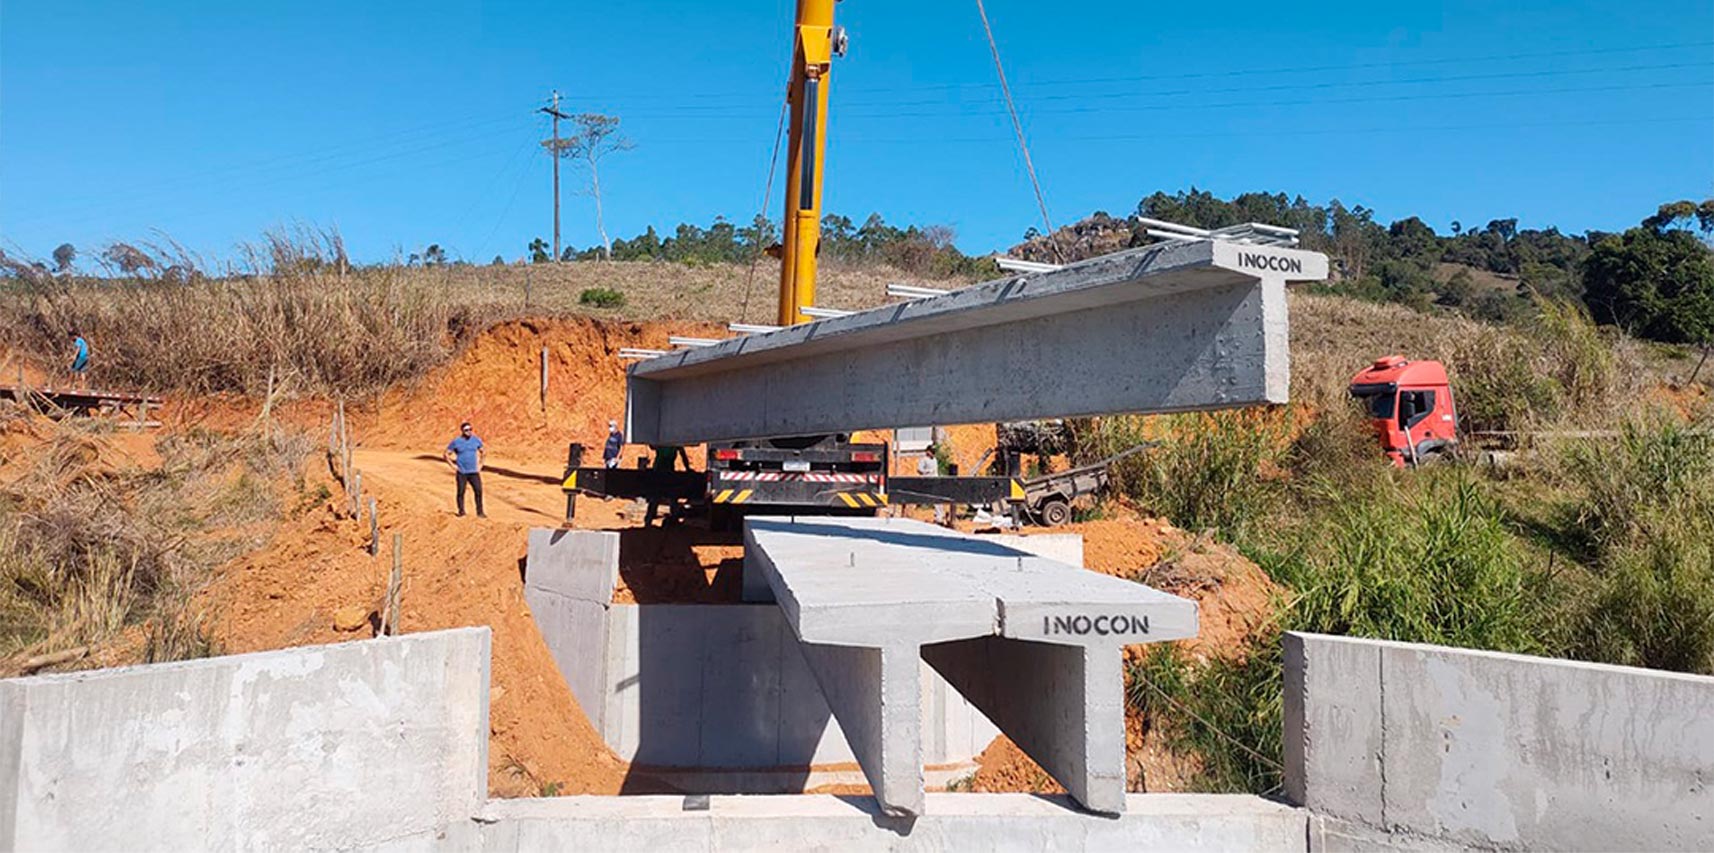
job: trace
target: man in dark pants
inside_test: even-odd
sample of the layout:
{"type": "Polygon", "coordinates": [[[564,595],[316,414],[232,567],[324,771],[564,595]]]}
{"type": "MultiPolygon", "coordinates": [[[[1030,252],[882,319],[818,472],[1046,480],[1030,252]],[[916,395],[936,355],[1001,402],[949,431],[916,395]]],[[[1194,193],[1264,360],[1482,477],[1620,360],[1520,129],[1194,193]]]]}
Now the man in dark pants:
{"type": "MultiPolygon", "coordinates": [[[[684,470],[692,470],[688,453],[684,447],[673,445],[653,445],[654,456],[651,466],[653,470],[669,472],[673,471],[676,463],[682,463],[684,470]]],[[[644,524],[645,528],[652,523],[659,508],[659,501],[652,498],[648,501],[644,524]]],[[[669,510],[669,520],[676,520],[676,515],[669,510]]]]}
{"type": "Polygon", "coordinates": [[[460,433],[447,446],[442,456],[454,470],[457,479],[456,502],[458,516],[465,516],[465,493],[467,484],[473,491],[477,518],[485,518],[482,483],[480,475],[484,445],[481,439],[473,434],[472,424],[465,422],[460,425],[460,433]]]}
{"type": "Polygon", "coordinates": [[[625,438],[618,425],[617,421],[609,420],[609,432],[604,446],[603,455],[604,466],[610,469],[619,467],[621,456],[625,442],[625,438]]]}

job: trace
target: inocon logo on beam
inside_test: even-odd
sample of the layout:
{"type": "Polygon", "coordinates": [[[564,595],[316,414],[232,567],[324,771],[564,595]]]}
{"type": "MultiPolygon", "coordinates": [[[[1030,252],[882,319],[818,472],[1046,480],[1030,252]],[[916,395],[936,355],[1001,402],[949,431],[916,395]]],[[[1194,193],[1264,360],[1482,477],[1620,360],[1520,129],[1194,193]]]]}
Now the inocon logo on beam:
{"type": "Polygon", "coordinates": [[[1256,252],[1238,252],[1238,267],[1278,272],[1303,273],[1303,264],[1301,259],[1275,256],[1256,252]]]}
{"type": "Polygon", "coordinates": [[[1120,615],[1099,615],[1092,617],[1085,615],[1043,617],[1043,634],[1047,636],[1060,635],[1086,636],[1092,634],[1103,636],[1119,634],[1148,634],[1150,629],[1148,616],[1120,615]]]}

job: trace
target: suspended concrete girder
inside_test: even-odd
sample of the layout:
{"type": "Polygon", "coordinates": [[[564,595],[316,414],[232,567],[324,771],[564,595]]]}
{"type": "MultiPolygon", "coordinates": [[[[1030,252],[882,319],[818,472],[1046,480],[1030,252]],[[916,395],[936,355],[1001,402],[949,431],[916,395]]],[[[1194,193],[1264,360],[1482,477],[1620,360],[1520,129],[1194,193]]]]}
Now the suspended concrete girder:
{"type": "Polygon", "coordinates": [[[755,518],[745,521],[745,586],[756,589],[764,580],[789,623],[832,712],[885,812],[920,815],[924,804],[919,661],[925,661],[1091,812],[1118,813],[1125,807],[1125,751],[1122,655],[1124,645],[1187,638],[1197,634],[1197,604],[1192,601],[922,522],[880,518],[755,518]]]}
{"type": "Polygon", "coordinates": [[[1327,257],[1315,252],[1205,240],[1169,243],[1102,256],[1052,271],[1014,276],[948,293],[659,356],[633,365],[628,376],[627,423],[632,442],[688,445],[705,441],[846,432],[867,429],[1137,412],[1201,410],[1286,401],[1289,381],[1286,282],[1326,279],[1327,257]]]}

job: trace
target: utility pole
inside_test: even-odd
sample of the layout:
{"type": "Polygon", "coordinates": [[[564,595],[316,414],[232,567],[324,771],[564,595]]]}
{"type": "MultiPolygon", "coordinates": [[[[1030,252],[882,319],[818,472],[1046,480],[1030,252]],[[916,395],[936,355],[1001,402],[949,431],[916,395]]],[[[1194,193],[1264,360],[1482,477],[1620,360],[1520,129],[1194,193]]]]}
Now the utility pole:
{"type": "Polygon", "coordinates": [[[538,110],[552,116],[552,137],[550,153],[553,163],[553,236],[552,261],[556,263],[560,261],[561,245],[560,218],[560,168],[561,150],[559,132],[559,121],[563,118],[570,118],[559,110],[560,94],[555,89],[551,95],[551,105],[538,110]]]}

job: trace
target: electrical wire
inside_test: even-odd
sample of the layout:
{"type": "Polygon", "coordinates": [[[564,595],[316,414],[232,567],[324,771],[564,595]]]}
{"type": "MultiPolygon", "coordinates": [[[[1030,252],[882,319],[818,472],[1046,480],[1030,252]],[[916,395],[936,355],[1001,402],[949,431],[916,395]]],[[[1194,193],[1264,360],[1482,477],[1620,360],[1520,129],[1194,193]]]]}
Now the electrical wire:
{"type": "MultiPolygon", "coordinates": [[[[1325,72],[1451,65],[1469,65],[1496,62],[1663,51],[1714,47],[1714,41],[1706,41],[1486,55],[1470,57],[1454,57],[1311,66],[1291,66],[1164,74],[1130,75],[1046,80],[1019,84],[1021,89],[1036,89],[1060,86],[1227,78],[1325,72]]],[[[653,101],[679,99],[688,97],[701,104],[717,99],[754,99],[755,93],[753,89],[662,93],[658,89],[628,93],[609,93],[610,97],[636,101],[653,101]]],[[[946,83],[938,84],[842,88],[846,94],[873,94],[964,89],[998,89],[998,83],[946,83]]]]}
{"type": "Polygon", "coordinates": [[[1063,264],[1065,258],[1058,245],[1057,233],[1052,224],[1043,192],[1009,86],[1005,76],[1000,56],[983,0],[975,0],[976,5],[984,30],[999,82],[1034,193],[1046,231],[1046,239],[1057,260],[1063,264]]]}
{"type": "MultiPolygon", "coordinates": [[[[758,219],[765,219],[767,211],[771,203],[771,193],[774,186],[777,166],[787,117],[789,110],[789,101],[782,101],[781,108],[769,163],[768,174],[758,219]]],[[[740,315],[741,322],[748,322],[748,308],[756,266],[762,253],[760,226],[753,220],[752,225],[756,230],[756,243],[749,263],[740,315]]]]}

